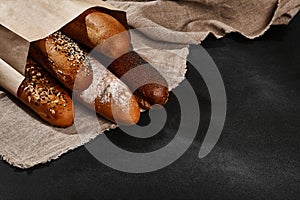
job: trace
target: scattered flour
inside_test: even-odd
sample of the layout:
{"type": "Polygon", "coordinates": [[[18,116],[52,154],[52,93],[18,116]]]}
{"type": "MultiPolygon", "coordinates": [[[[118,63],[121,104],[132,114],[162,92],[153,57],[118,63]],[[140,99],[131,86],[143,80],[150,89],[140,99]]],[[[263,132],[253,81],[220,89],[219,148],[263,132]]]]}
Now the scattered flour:
{"type": "Polygon", "coordinates": [[[94,103],[96,98],[98,97],[101,103],[112,103],[112,99],[114,104],[118,105],[122,108],[126,108],[132,95],[132,94],[128,88],[123,82],[110,72],[110,71],[94,58],[88,57],[93,71],[93,81],[91,85],[85,90],[80,94],[81,99],[88,103],[94,103]]]}

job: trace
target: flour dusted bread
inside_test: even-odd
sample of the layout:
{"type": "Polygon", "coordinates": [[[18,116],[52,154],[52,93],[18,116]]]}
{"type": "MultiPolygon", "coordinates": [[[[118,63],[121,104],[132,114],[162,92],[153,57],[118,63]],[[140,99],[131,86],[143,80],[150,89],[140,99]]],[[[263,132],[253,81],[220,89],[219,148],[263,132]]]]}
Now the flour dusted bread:
{"type": "Polygon", "coordinates": [[[52,34],[46,38],[35,42],[31,45],[30,52],[31,57],[35,59],[48,71],[55,77],[64,85],[68,88],[72,90],[76,81],[76,89],[82,90],[87,88],[91,83],[93,78],[91,67],[88,61],[87,54],[81,47],[71,39],[59,31],[52,34]]]}
{"type": "Polygon", "coordinates": [[[92,49],[96,47],[102,53],[112,58],[116,58],[122,55],[130,50],[130,37],[124,26],[116,19],[110,15],[95,9],[89,9],[83,13],[77,18],[61,29],[67,35],[77,41],[87,46],[92,49]]]}
{"type": "Polygon", "coordinates": [[[81,92],[76,93],[76,98],[80,100],[83,104],[92,109],[104,117],[119,124],[127,125],[134,124],[138,122],[140,116],[140,112],[139,107],[137,101],[135,97],[131,92],[129,88],[119,79],[109,71],[101,64],[95,59],[91,58],[90,61],[93,71],[93,81],[89,88],[81,92]]]}
{"type": "Polygon", "coordinates": [[[42,118],[49,123],[54,126],[61,127],[66,127],[72,125],[74,120],[73,104],[71,98],[67,92],[57,84],[53,78],[40,66],[32,60],[28,59],[26,66],[25,73],[25,78],[19,87],[17,91],[17,97],[28,106],[33,110],[42,118]]]}

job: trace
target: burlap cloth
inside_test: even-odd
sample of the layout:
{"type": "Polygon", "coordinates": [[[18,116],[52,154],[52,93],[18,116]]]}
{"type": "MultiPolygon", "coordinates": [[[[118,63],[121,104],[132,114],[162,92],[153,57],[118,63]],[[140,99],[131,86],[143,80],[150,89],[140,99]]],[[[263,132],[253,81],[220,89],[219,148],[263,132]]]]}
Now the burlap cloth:
{"type": "MultiPolygon", "coordinates": [[[[136,50],[158,69],[166,78],[171,89],[177,86],[184,78],[186,70],[186,58],[188,54],[188,44],[202,42],[210,32],[218,38],[223,37],[226,33],[233,32],[238,32],[248,38],[254,38],[263,34],[271,25],[286,24],[296,15],[300,7],[300,0],[267,0],[263,1],[253,0],[186,0],[182,1],[150,1],[146,2],[130,1],[110,1],[108,2],[127,11],[128,22],[131,27],[138,28],[149,27],[141,30],[150,38],[141,37],[139,34],[133,34],[133,39],[136,50]],[[181,43],[184,45],[170,45],[164,46],[159,42],[155,42],[151,39],[156,39],[176,43],[181,43]],[[157,31],[146,31],[150,28],[157,28],[157,31]],[[169,65],[162,65],[158,63],[167,61],[169,65]]],[[[0,105],[1,109],[0,116],[1,125],[0,134],[0,154],[2,158],[10,164],[20,168],[29,168],[35,165],[56,159],[61,155],[86,143],[104,131],[118,126],[99,117],[98,120],[100,125],[98,130],[87,132],[84,134],[77,134],[77,130],[85,130],[94,125],[93,120],[89,120],[91,116],[86,110],[78,108],[77,117],[86,121],[85,123],[65,129],[55,128],[48,125],[43,122],[32,112],[17,100],[3,91],[0,91],[0,105]]]]}

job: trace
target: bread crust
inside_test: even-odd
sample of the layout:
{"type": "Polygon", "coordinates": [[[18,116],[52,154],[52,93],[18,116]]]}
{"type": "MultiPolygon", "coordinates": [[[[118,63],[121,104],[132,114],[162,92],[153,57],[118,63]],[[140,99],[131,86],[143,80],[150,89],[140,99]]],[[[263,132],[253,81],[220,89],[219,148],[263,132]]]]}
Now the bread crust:
{"type": "Polygon", "coordinates": [[[125,83],[126,83],[136,96],[140,107],[145,109],[149,109],[152,105],[157,104],[163,105],[167,102],[169,93],[168,90],[168,85],[164,77],[152,66],[141,57],[134,51],[131,51],[116,59],[109,65],[108,69],[125,83]]]}
{"type": "Polygon", "coordinates": [[[79,99],[83,104],[92,109],[107,119],[116,123],[124,125],[129,125],[134,124],[138,122],[140,117],[140,111],[138,103],[135,97],[130,90],[126,84],[124,83],[113,74],[109,71],[101,64],[93,58],[91,58],[90,62],[93,68],[94,74],[93,81],[89,88],[81,92],[75,93],[77,99],[79,99]]]}
{"type": "Polygon", "coordinates": [[[25,70],[25,78],[19,87],[17,93],[18,98],[38,114],[42,118],[50,124],[54,126],[61,127],[67,127],[72,125],[74,121],[74,117],[73,104],[71,98],[67,92],[55,82],[55,81],[44,69],[31,59],[28,59],[25,70]]]}
{"type": "Polygon", "coordinates": [[[81,48],[71,39],[59,31],[52,34],[46,38],[35,42],[31,45],[29,53],[34,58],[48,71],[55,77],[64,85],[68,88],[72,90],[76,80],[76,89],[83,90],[87,88],[91,83],[93,77],[91,67],[88,61],[87,57],[87,53],[81,48]]]}
{"type": "Polygon", "coordinates": [[[125,27],[116,19],[110,15],[95,9],[89,9],[83,13],[78,17],[72,21],[62,28],[62,31],[67,35],[77,41],[91,48],[97,48],[97,50],[109,57],[113,58],[117,58],[130,50],[130,36],[125,27]]]}
{"type": "Polygon", "coordinates": [[[158,71],[135,52],[131,50],[130,37],[127,31],[118,20],[107,14],[95,9],[89,9],[77,18],[65,26],[62,31],[71,37],[90,48],[94,48],[98,51],[114,60],[108,68],[112,72],[119,78],[131,70],[139,66],[143,65],[143,70],[136,70],[139,71],[131,74],[128,79],[122,80],[133,90],[140,107],[148,110],[153,104],[158,104],[162,105],[166,103],[168,99],[168,86],[166,81],[158,71]],[[146,82],[146,84],[142,84],[146,82]]]}

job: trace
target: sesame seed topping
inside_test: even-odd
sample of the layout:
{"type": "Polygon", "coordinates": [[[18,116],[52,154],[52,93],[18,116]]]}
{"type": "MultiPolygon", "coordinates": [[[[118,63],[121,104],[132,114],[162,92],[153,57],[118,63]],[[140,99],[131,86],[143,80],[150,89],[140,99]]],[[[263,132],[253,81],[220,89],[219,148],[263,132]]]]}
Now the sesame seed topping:
{"type": "Polygon", "coordinates": [[[64,106],[65,107],[67,106],[64,93],[58,86],[57,88],[55,81],[40,67],[35,63],[29,59],[26,66],[25,72],[25,78],[23,92],[25,92],[28,103],[37,106],[43,106],[46,108],[51,108],[48,110],[51,114],[55,114],[57,109],[59,109],[64,106]]]}
{"type": "Polygon", "coordinates": [[[55,50],[62,51],[65,55],[67,57],[68,61],[74,61],[72,64],[72,66],[76,66],[76,64],[74,63],[81,64],[86,60],[86,53],[81,49],[77,43],[76,43],[71,39],[59,31],[57,31],[48,37],[48,39],[51,38],[53,43],[55,46],[55,50]]]}
{"type": "Polygon", "coordinates": [[[54,115],[55,114],[55,110],[54,109],[50,109],[50,112],[54,115]]]}

